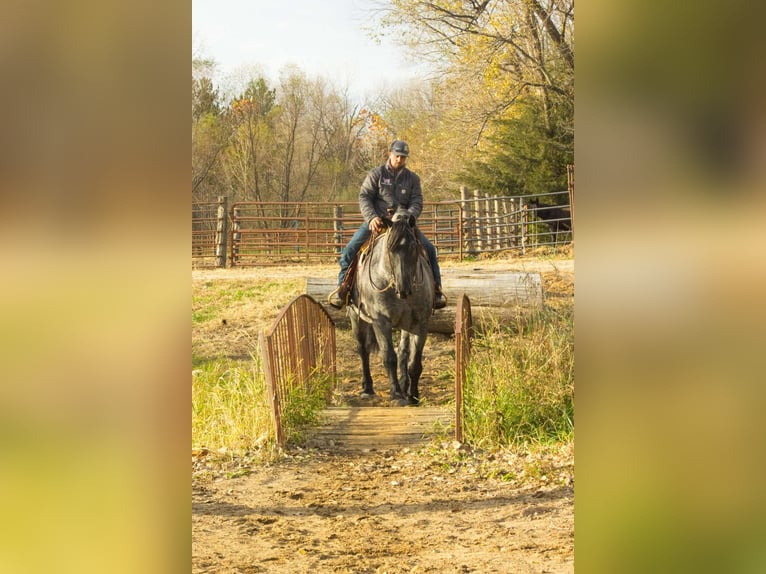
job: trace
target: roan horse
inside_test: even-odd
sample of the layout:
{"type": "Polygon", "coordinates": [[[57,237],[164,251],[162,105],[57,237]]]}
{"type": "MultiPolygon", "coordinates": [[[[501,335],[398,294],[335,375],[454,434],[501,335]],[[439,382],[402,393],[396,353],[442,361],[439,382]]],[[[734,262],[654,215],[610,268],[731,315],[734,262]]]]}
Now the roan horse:
{"type": "Polygon", "coordinates": [[[375,396],[370,369],[370,353],[380,350],[390,383],[390,396],[401,405],[420,403],[418,384],[422,369],[422,355],[427,336],[427,325],[433,309],[434,281],[430,265],[417,239],[414,218],[406,213],[398,212],[387,232],[374,237],[369,248],[360,262],[352,297],[355,304],[348,307],[348,313],[362,363],[363,381],[362,397],[375,396]],[[399,328],[401,332],[397,354],[393,346],[393,328],[399,328]],[[397,365],[400,373],[397,378],[397,365]]]}

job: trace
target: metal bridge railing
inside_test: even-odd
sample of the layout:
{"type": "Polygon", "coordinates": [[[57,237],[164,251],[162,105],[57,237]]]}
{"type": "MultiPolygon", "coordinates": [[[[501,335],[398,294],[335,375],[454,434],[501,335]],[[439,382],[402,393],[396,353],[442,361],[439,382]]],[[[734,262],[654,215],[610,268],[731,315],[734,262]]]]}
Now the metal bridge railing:
{"type": "Polygon", "coordinates": [[[322,306],[311,297],[303,294],[292,300],[279,314],[269,329],[261,334],[260,340],[269,401],[271,406],[277,444],[284,447],[287,437],[285,415],[296,395],[295,390],[305,390],[309,394],[316,391],[315,384],[319,378],[329,376],[334,382],[336,375],[336,342],[333,322],[322,306]]]}
{"type": "Polygon", "coordinates": [[[463,292],[458,301],[455,320],[455,436],[456,441],[463,442],[464,400],[464,387],[467,375],[467,368],[470,357],[471,341],[473,334],[473,326],[470,301],[467,295],[463,292]]]}

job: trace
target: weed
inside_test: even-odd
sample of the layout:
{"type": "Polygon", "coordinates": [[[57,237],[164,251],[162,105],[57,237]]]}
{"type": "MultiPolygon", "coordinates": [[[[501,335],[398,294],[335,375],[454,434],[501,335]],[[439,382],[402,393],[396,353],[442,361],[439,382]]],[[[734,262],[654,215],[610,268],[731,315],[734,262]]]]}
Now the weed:
{"type": "Polygon", "coordinates": [[[562,312],[547,309],[519,321],[509,328],[495,325],[489,327],[475,339],[466,383],[464,412],[466,437],[473,445],[490,448],[519,444],[529,441],[541,442],[567,440],[573,434],[574,418],[574,359],[573,312],[571,308],[562,312]]]}
{"type": "Polygon", "coordinates": [[[265,395],[265,381],[259,360],[254,357],[252,361],[235,361],[227,359],[197,360],[192,376],[192,444],[197,447],[203,446],[216,451],[245,452],[263,448],[271,441],[272,428],[271,417],[265,395]]]}
{"type": "Polygon", "coordinates": [[[302,444],[304,440],[304,432],[306,428],[317,425],[319,421],[319,413],[326,404],[331,386],[331,377],[314,375],[307,386],[297,385],[290,389],[283,401],[282,422],[285,430],[287,441],[293,444],[302,444]]]}

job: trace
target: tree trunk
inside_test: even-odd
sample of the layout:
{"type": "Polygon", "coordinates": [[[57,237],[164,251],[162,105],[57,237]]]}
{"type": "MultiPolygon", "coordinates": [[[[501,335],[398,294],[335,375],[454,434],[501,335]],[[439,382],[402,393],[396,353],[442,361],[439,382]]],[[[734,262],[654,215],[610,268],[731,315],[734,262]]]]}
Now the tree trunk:
{"type": "MultiPolygon", "coordinates": [[[[543,301],[542,283],[541,276],[537,273],[507,272],[499,273],[445,270],[442,277],[443,289],[448,299],[448,307],[434,312],[429,322],[428,330],[435,333],[452,334],[455,329],[455,306],[460,295],[465,292],[470,300],[475,325],[479,326],[496,323],[503,324],[514,321],[527,312],[541,308],[543,301]]],[[[350,323],[346,314],[346,309],[338,310],[327,303],[328,296],[337,286],[336,281],[329,278],[320,278],[308,277],[306,284],[306,293],[320,303],[330,315],[337,326],[349,329],[350,323]]]]}

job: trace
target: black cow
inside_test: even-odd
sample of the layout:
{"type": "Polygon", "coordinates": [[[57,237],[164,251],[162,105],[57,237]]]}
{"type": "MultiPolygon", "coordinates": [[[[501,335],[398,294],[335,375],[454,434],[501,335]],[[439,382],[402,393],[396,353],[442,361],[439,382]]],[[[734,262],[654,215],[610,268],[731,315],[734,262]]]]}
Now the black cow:
{"type": "Polygon", "coordinates": [[[554,237],[554,244],[558,243],[558,233],[561,232],[571,231],[571,208],[568,206],[564,207],[543,205],[539,204],[539,198],[533,198],[528,201],[528,207],[534,210],[535,215],[549,228],[550,232],[554,237]]]}

